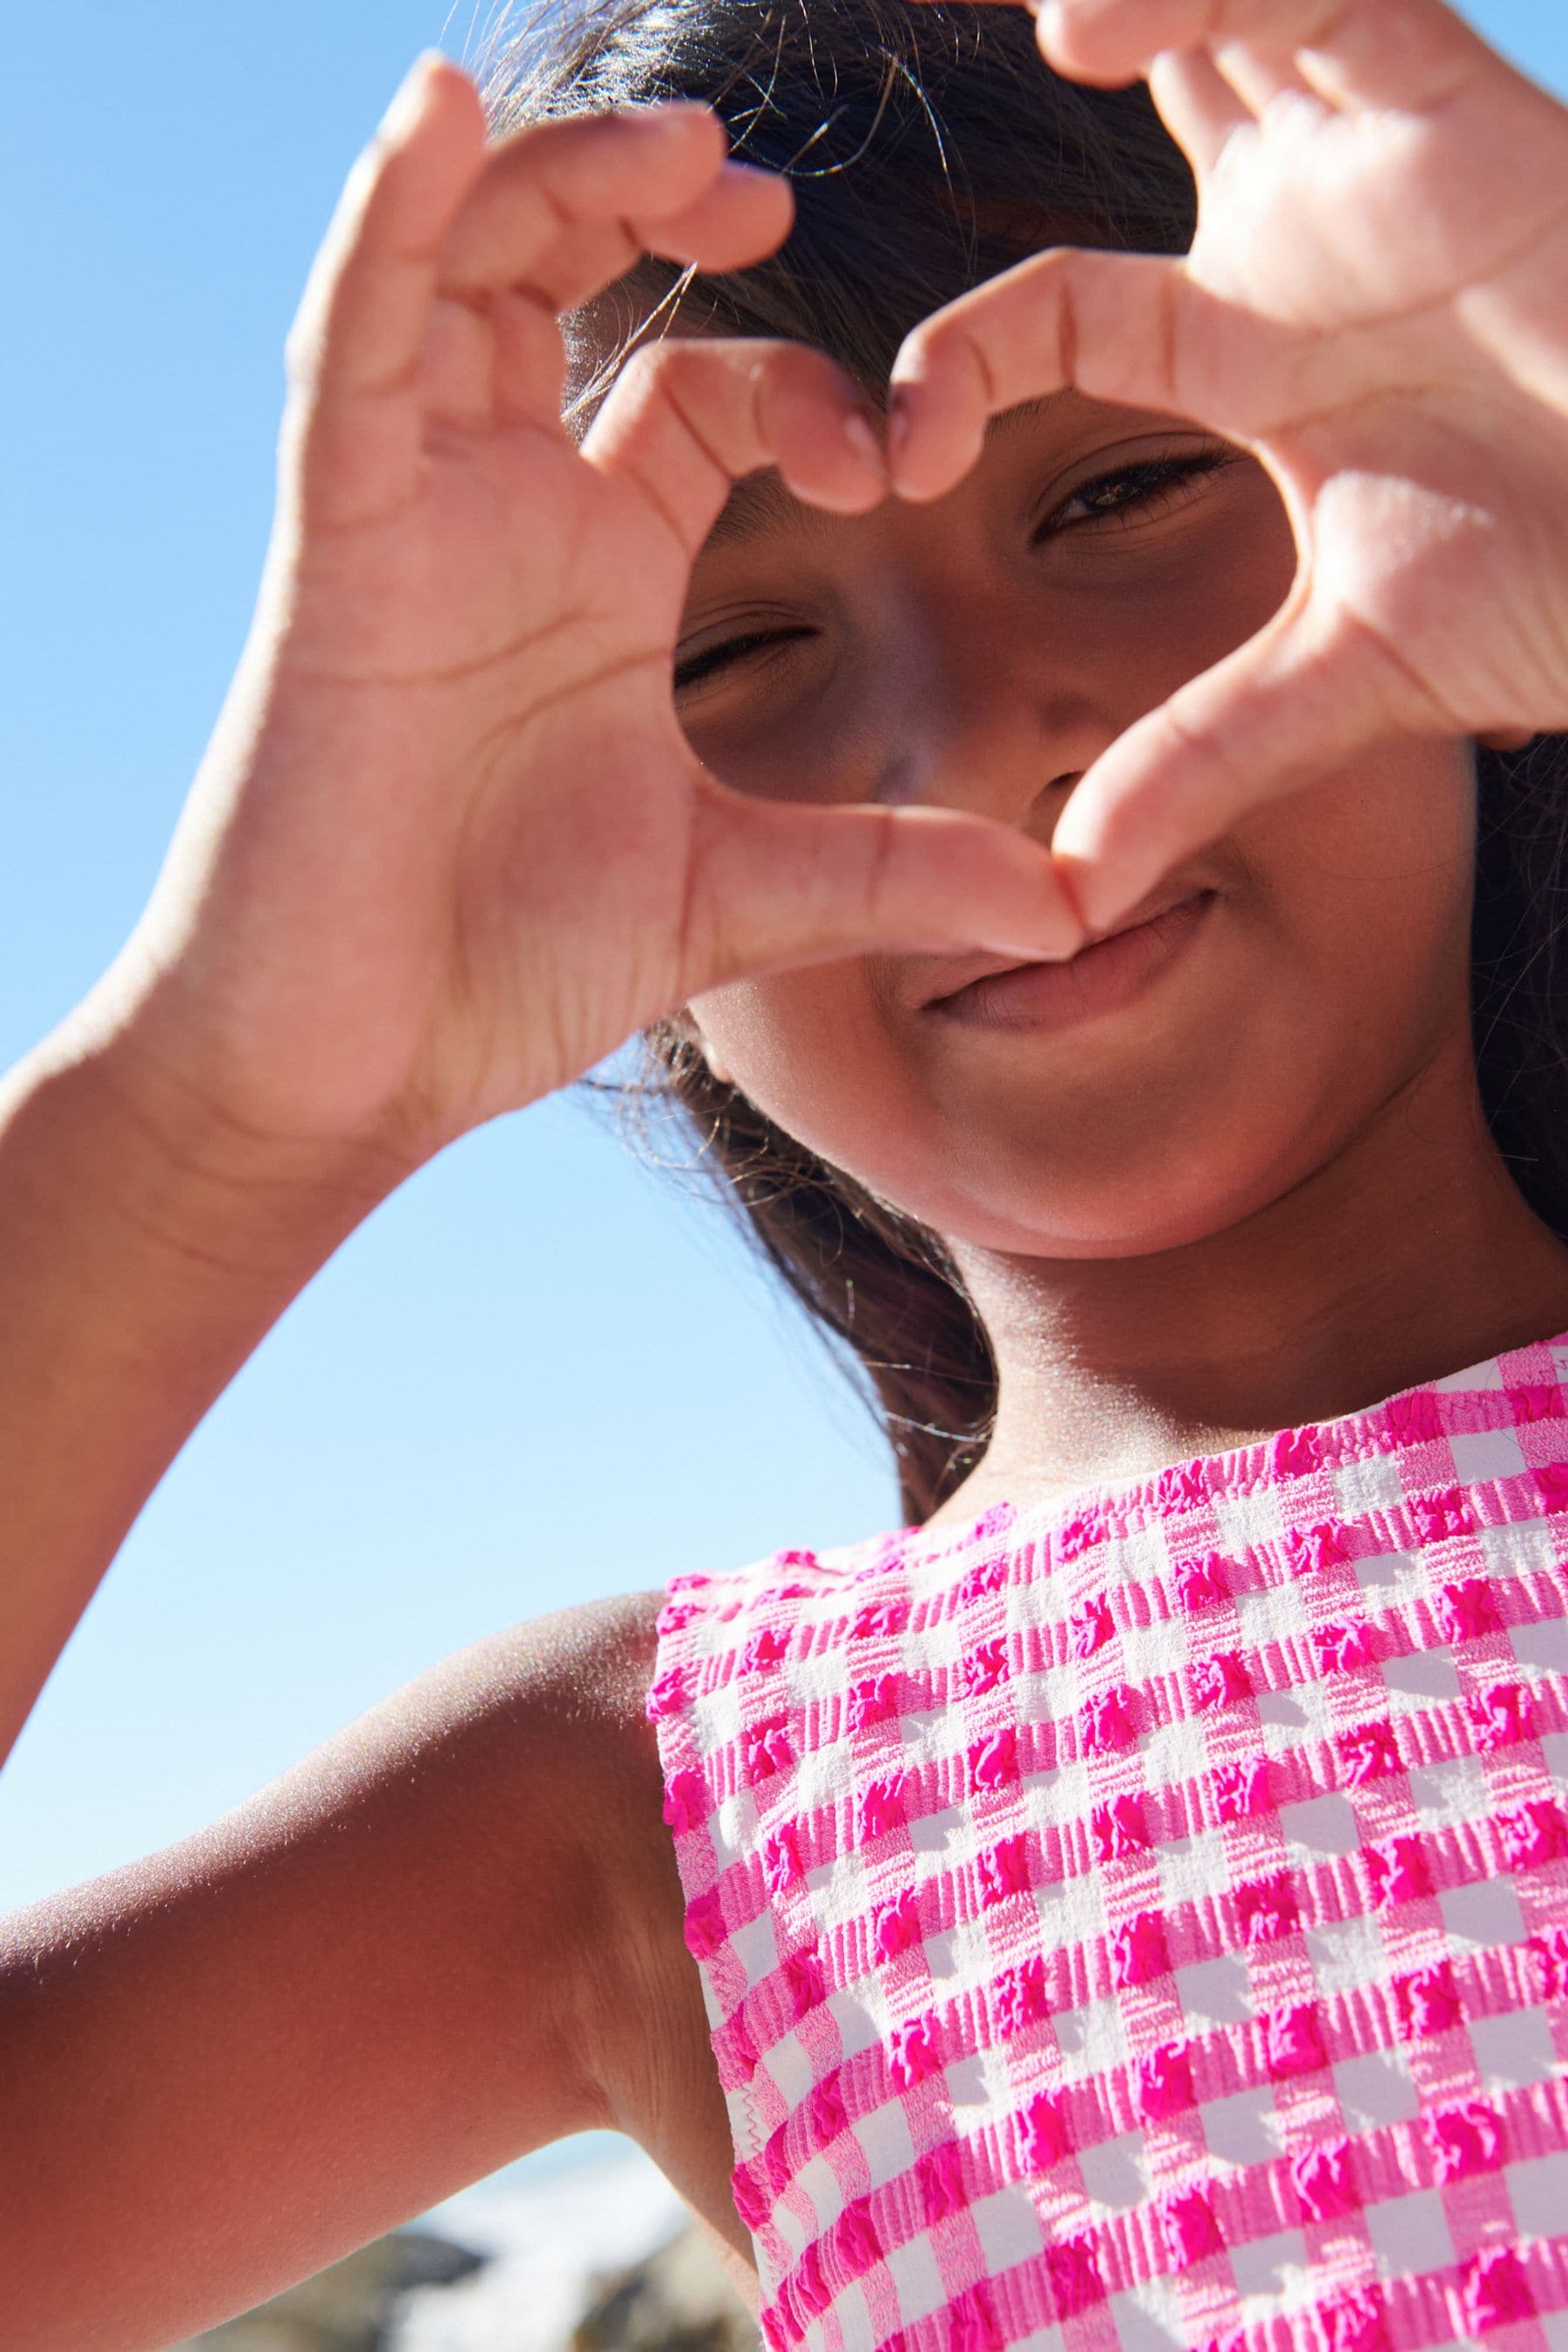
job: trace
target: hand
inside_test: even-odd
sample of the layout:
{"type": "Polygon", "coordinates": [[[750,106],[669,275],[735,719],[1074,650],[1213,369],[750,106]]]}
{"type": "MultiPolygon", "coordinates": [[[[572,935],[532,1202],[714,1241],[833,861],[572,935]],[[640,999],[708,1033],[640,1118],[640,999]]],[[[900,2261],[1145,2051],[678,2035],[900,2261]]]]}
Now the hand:
{"type": "Polygon", "coordinates": [[[738,475],[775,463],[800,497],[844,512],[868,509],[886,494],[885,463],[847,381],[822,357],[791,346],[670,341],[634,360],[580,450],[560,422],[563,354],[556,314],[621,277],[644,248],[714,271],[761,258],[786,235],[792,205],[784,182],[726,162],[722,130],[707,109],[683,105],[539,125],[489,147],[478,94],[458,69],[436,58],[416,69],[348,187],[292,336],[279,514],[252,640],[151,905],[95,1008],[121,1025],[153,1092],[269,1140],[374,1143],[415,1163],[462,1130],[572,1079],[642,1024],[739,974],[880,946],[962,942],[1067,954],[1081,937],[1041,847],[960,814],[752,803],[723,790],[695,761],[673,714],[672,656],[690,562],[738,475]]]}
{"type": "Polygon", "coordinates": [[[1253,809],[1410,732],[1518,741],[1568,724],[1568,112],[1505,65],[1438,0],[1054,0],[1037,17],[1041,49],[1062,73],[1114,85],[1146,73],[1158,108],[1197,173],[1201,217],[1191,253],[1180,260],[1065,250],[1042,254],[956,301],[913,333],[896,363],[892,478],[905,497],[940,496],[971,466],[988,415],[1070,383],[1104,401],[1171,412],[1204,424],[1256,454],[1281,490],[1300,550],[1295,588],[1268,627],[1130,730],[1073,791],[1052,844],[1059,868],[1091,928],[1110,924],[1171,868],[1253,809]]]}

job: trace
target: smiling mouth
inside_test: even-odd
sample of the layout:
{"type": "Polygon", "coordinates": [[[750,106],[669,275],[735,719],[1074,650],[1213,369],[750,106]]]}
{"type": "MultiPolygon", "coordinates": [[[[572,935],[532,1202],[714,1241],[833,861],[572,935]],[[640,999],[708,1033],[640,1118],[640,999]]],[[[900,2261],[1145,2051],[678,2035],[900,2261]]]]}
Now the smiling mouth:
{"type": "Polygon", "coordinates": [[[1142,996],[1186,951],[1204,929],[1218,893],[1205,887],[1084,946],[1070,958],[1057,961],[1023,962],[981,970],[954,988],[927,999],[921,1009],[942,1019],[975,1027],[1014,1030],[1058,1030],[1118,1009],[1142,996]]]}

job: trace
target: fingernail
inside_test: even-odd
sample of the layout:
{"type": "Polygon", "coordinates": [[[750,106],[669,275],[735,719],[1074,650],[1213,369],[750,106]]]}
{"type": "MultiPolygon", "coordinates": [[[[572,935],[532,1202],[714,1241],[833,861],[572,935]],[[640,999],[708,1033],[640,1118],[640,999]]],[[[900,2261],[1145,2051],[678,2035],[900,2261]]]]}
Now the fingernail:
{"type": "Polygon", "coordinates": [[[656,130],[668,122],[684,122],[690,120],[702,119],[709,122],[720,122],[715,111],[708,102],[699,98],[663,98],[640,104],[627,104],[610,110],[619,118],[654,124],[656,130]]]}

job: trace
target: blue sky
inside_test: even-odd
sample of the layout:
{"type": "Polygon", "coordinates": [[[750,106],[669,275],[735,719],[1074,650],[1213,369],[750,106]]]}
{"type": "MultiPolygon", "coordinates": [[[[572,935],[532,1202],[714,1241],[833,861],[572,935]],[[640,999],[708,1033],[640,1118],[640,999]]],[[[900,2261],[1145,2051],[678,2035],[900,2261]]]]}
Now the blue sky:
{"type": "MultiPolygon", "coordinates": [[[[714,1210],[640,1167],[603,1117],[563,1097],[491,1127],[449,1150],[375,1214],[289,1313],[196,1434],[129,1541],[0,1782],[0,1909],[105,1869],[185,1833],[237,1802],[422,1666],[493,1628],[591,1595],[652,1585],[681,1568],[737,1563],[777,1545],[847,1540],[899,1516],[871,1426],[714,1210]]],[[[414,54],[432,43],[464,55],[474,21],[418,0],[273,0],[266,9],[216,8],[202,0],[80,0],[69,10],[13,12],[0,152],[11,351],[0,394],[7,482],[1,625],[13,656],[0,704],[0,1052],[11,1059],[64,1013],[115,951],[145,897],[243,636],[268,524],[283,334],[342,176],[414,54]]],[[[1557,0],[1481,0],[1473,17],[1541,77],[1568,90],[1568,32],[1557,0]]]]}

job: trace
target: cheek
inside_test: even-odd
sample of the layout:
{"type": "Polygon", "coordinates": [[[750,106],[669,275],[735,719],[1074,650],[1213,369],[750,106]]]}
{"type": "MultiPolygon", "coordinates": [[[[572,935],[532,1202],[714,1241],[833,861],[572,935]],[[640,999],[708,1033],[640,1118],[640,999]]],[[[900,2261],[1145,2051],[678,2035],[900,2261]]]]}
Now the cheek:
{"type": "Polygon", "coordinates": [[[1053,1215],[1086,1245],[1174,1246],[1203,1238],[1267,1207],[1344,1153],[1400,1097],[1428,1106],[1411,1125],[1412,1147],[1447,1149],[1448,1118],[1466,1097],[1472,1057],[1469,1021],[1469,918],[1474,872],[1475,778],[1468,747],[1404,742],[1362,766],[1278,802],[1238,827],[1221,851],[1229,871],[1213,960],[1160,1038],[1128,1035],[1121,1087],[1089,1083],[1057,1098],[1061,1131],[1086,1139],[1080,1156],[1058,1158],[1052,1179],[1053,1215]]]}
{"type": "MultiPolygon", "coordinates": [[[[1469,1016],[1469,921],[1474,877],[1475,785],[1468,746],[1406,743],[1391,748],[1355,774],[1332,778],[1277,803],[1237,829],[1230,843],[1240,866],[1226,973],[1192,1021],[1190,1074],[1160,1094],[1156,1072],[1127,1117],[1103,1129],[1101,1169],[1130,1171],[1123,1199],[1128,1231],[1137,1225],[1140,1185],[1158,1163],[1168,1240],[1193,1240],[1263,1209],[1339,1157],[1399,1098],[1426,1106],[1409,1124],[1412,1148],[1447,1150],[1452,1116],[1465,1110],[1473,1057],[1469,1016]]],[[[1096,1197],[1089,1169],[1075,1213],[1089,1232],[1113,1221],[1110,1192],[1096,1197]]]]}
{"type": "Polygon", "coordinates": [[[809,1139],[795,1122],[816,1104],[832,1105],[847,1087],[865,1083],[871,1040],[866,1034],[871,1005],[855,966],[843,964],[817,966],[734,983],[694,997],[691,1006],[710,1066],[803,1141],[809,1139]]]}
{"type": "Polygon", "coordinates": [[[1468,745],[1404,741],[1388,747],[1371,761],[1265,808],[1234,835],[1237,854],[1258,877],[1268,915],[1321,975],[1330,1002],[1359,999],[1363,1013],[1375,1015],[1380,1004],[1433,1005],[1434,991],[1468,979],[1468,924],[1475,861],[1475,772],[1468,745]]]}
{"type": "Polygon", "coordinates": [[[1261,810],[1215,849],[1226,904],[1209,960],[1167,999],[1081,1033],[954,1044],[937,1052],[902,1031],[864,963],[826,965],[714,992],[693,1004],[710,1056],[774,1121],[823,1157],[954,1241],[1049,1255],[1129,1255],[1199,1240],[1266,1206],[1337,1154],[1393,1095],[1447,1047],[1457,1060],[1468,1050],[1468,912],[1473,874],[1474,777],[1466,749],[1405,743],[1354,774],[1334,778],[1261,810]]]}
{"type": "Polygon", "coordinates": [[[904,1068],[865,963],[843,961],[733,984],[693,998],[691,1007],[710,1064],[792,1137],[880,1192],[896,1196],[905,1160],[931,1152],[931,1110],[904,1068]]]}
{"type": "Polygon", "coordinates": [[[1239,465],[1215,502],[1214,514],[1190,542],[1178,541],[1165,564],[1138,562],[1134,593],[1121,593],[1112,569],[1104,595],[1096,599],[1095,622],[1105,641],[1116,640],[1131,691],[1123,695],[1124,703],[1150,709],[1182,685],[1207,669],[1264,627],[1287,599],[1298,567],[1297,551],[1285,507],[1270,478],[1258,465],[1239,465]]]}

